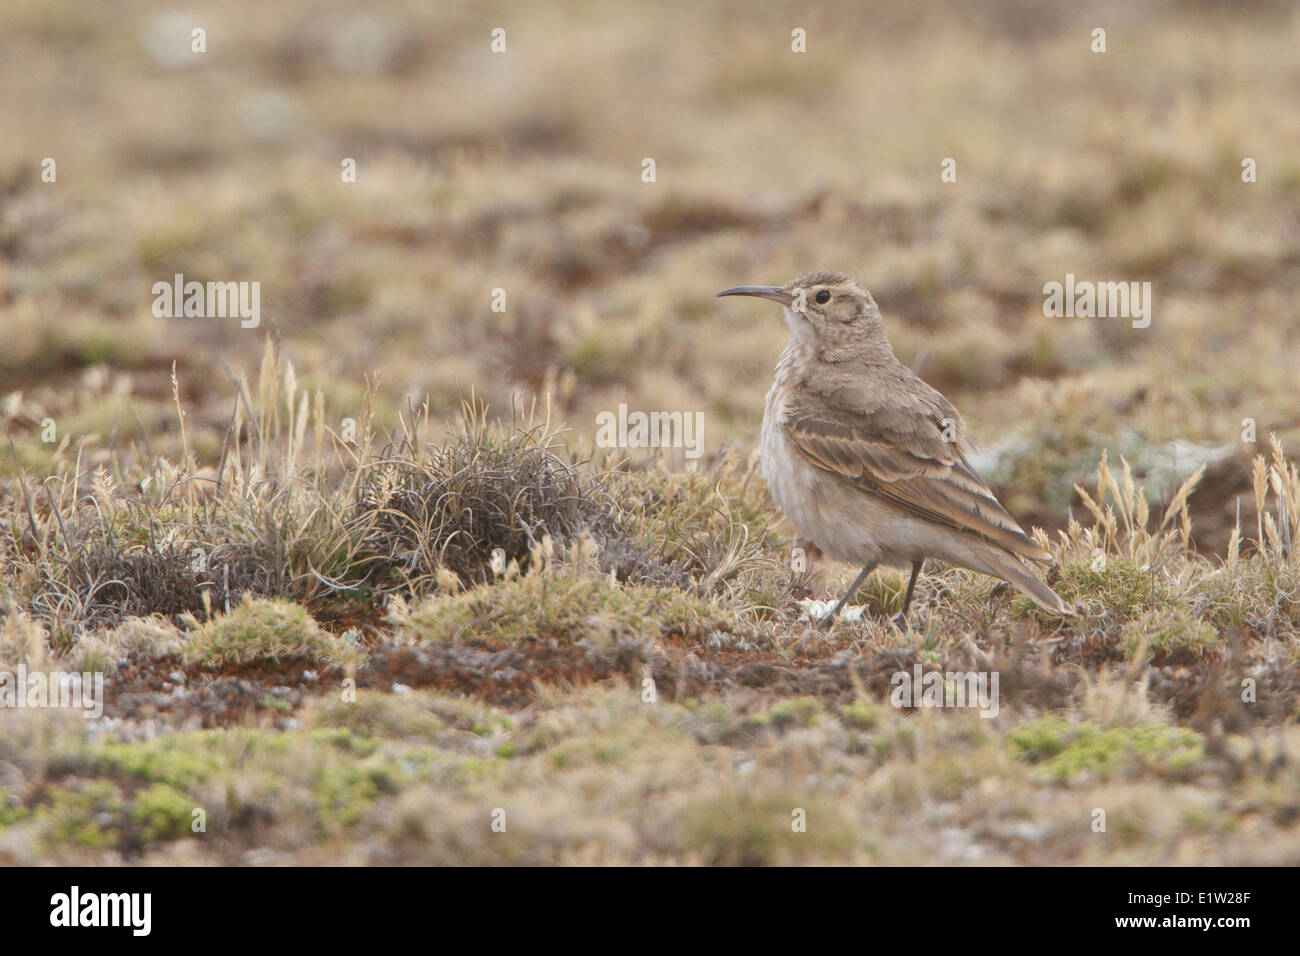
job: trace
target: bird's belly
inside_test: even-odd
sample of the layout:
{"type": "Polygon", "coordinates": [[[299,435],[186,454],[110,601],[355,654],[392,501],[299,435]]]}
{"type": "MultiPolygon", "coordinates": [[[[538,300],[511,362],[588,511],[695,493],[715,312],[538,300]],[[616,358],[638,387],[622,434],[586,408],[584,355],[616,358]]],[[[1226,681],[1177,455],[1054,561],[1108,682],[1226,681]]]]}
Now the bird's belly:
{"type": "Polygon", "coordinates": [[[861,565],[873,561],[892,566],[908,566],[912,560],[917,529],[911,527],[914,521],[886,504],[849,485],[847,481],[815,467],[801,457],[769,414],[765,417],[760,447],[760,458],[763,474],[775,502],[784,512],[801,536],[810,540],[830,557],[843,562],[861,565]]]}

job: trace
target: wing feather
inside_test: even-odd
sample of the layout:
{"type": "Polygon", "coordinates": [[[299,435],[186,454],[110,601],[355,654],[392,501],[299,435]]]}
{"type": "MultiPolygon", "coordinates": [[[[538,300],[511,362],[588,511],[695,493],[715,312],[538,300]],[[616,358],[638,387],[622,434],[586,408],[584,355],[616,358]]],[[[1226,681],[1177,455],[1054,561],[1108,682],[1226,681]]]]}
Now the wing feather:
{"type": "Polygon", "coordinates": [[[999,502],[965,457],[959,417],[948,401],[931,389],[879,408],[859,400],[857,408],[844,408],[821,397],[797,394],[787,405],[781,423],[794,448],[812,464],[880,495],[909,514],[986,540],[1019,557],[1038,562],[1051,562],[1050,555],[1030,538],[999,502]]]}

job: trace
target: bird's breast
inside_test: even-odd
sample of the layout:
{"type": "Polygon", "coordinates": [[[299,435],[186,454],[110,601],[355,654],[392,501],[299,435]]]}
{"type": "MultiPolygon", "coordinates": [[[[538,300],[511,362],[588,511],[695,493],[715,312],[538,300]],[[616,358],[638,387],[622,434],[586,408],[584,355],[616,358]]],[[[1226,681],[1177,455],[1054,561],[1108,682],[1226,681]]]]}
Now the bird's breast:
{"type": "Polygon", "coordinates": [[[791,391],[778,380],[767,396],[760,440],[760,464],[771,495],[802,538],[809,539],[833,559],[859,565],[875,560],[889,566],[904,567],[929,552],[917,537],[923,523],[907,517],[887,503],[844,479],[810,463],[797,451],[782,425],[791,391]]]}

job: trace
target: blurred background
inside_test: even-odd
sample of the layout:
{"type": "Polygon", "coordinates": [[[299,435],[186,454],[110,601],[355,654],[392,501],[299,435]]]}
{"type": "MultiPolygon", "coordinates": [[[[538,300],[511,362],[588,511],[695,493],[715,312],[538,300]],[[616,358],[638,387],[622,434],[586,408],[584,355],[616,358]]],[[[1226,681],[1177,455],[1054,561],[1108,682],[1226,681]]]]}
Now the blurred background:
{"type": "Polygon", "coordinates": [[[641,10],[616,2],[347,4],[341,2],[95,3],[6,0],[0,21],[0,423],[16,442],[0,473],[54,467],[39,427],[48,416],[93,460],[132,443],[179,455],[170,379],[174,361],[197,455],[216,457],[234,397],[231,375],[254,374],[269,333],[335,419],[359,416],[371,383],[381,425],[425,398],[448,423],[471,390],[504,417],[515,401],[547,396],[579,449],[589,448],[600,410],[703,410],[705,449],[755,449],[764,393],[786,336],[775,307],[712,297],[727,285],[781,282],[820,267],[854,274],[874,293],[899,356],[958,404],[984,454],[980,462],[1013,514],[1046,527],[1060,526],[1103,449],[1127,458],[1154,499],[1203,462],[1212,468],[1195,501],[1197,545],[1220,549],[1270,430],[1295,446],[1300,349],[1300,14],[1292,3],[987,3],[665,3],[641,10]],[[1143,330],[1122,319],[1045,318],[1042,286],[1069,273],[1094,281],[1151,281],[1154,320],[1143,330]],[[235,319],[155,318],[151,286],[178,273],[193,281],[260,281],[262,327],[247,330],[235,319]],[[1242,442],[1243,419],[1254,420],[1259,444],[1242,442]],[[956,160],[956,183],[940,182],[944,159],[956,160]],[[356,183],[341,181],[343,159],[356,159],[356,183]],[[806,31],[806,54],[791,51],[793,29],[806,31]],[[205,30],[206,53],[192,53],[192,29],[205,30]],[[44,158],[56,160],[57,181],[41,182],[44,158]],[[1257,182],[1241,181],[1245,158],[1256,160],[1257,182]],[[1093,29],[1106,30],[1106,53],[1093,53],[1093,29]],[[506,52],[491,51],[493,29],[504,28],[506,52]],[[496,288],[507,290],[505,312],[490,309],[496,288]],[[642,181],[643,159],[655,159],[655,183],[642,181]]]}

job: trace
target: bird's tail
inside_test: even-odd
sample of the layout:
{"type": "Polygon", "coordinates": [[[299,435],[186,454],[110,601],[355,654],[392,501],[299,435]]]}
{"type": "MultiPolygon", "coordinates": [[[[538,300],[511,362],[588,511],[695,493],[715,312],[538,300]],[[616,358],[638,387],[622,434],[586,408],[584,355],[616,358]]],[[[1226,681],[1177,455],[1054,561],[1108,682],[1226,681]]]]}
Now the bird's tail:
{"type": "Polygon", "coordinates": [[[1075,612],[1072,607],[1068,604],[1015,557],[1002,551],[991,549],[983,549],[974,556],[983,566],[974,569],[1007,581],[1031,599],[1043,610],[1064,616],[1073,616],[1075,612]]]}

